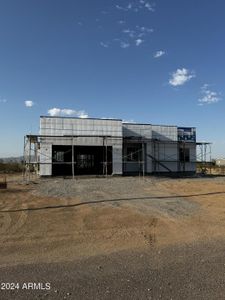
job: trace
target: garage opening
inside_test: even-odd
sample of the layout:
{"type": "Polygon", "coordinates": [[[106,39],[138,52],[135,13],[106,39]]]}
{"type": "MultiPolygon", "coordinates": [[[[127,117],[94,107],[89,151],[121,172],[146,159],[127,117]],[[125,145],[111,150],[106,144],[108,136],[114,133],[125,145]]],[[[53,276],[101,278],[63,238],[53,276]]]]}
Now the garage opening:
{"type": "Polygon", "coordinates": [[[60,146],[52,145],[52,152],[53,153],[52,160],[52,176],[72,176],[72,153],[74,152],[74,171],[74,175],[106,175],[104,174],[112,175],[112,146],[105,147],[103,146],[74,146],[74,150],[72,152],[72,146],[60,146]]]}

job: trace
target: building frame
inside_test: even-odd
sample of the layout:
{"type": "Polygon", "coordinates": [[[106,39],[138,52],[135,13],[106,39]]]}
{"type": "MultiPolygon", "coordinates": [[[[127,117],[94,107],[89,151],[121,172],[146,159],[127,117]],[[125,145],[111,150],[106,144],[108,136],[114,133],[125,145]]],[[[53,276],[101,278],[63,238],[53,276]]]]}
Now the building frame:
{"type": "MultiPolygon", "coordinates": [[[[196,142],[188,132],[190,140],[180,138],[177,133],[180,128],[176,126],[129,123],[124,123],[119,119],[97,119],[93,118],[85,119],[42,116],[40,119],[40,135],[35,135],[29,134],[24,137],[24,177],[30,179],[32,172],[41,176],[54,176],[54,170],[59,170],[59,176],[70,176],[85,175],[85,167],[89,167],[93,174],[105,176],[114,175],[131,175],[166,174],[170,175],[179,174],[194,174],[196,171],[196,163],[200,161],[206,164],[207,158],[207,151],[209,151],[211,161],[211,143],[201,142],[196,142]],[[98,166],[95,170],[92,165],[97,164],[93,161],[98,156],[98,166]],[[106,127],[110,123],[110,130],[117,134],[110,134],[106,127]],[[84,129],[89,120],[93,127],[87,126],[88,130],[84,129]],[[54,148],[56,153],[60,154],[56,160],[54,157],[54,148]],[[68,159],[58,159],[62,156],[66,156],[68,152],[68,159]],[[185,157],[192,150],[192,157],[185,157]],[[197,146],[200,150],[200,154],[196,153],[197,146]],[[67,149],[60,152],[56,149],[67,149]],[[60,174],[60,169],[65,172],[60,174]],[[98,123],[98,128],[96,129],[96,123],[98,123]],[[67,125],[68,129],[64,130],[67,125]],[[81,128],[78,132],[77,128],[81,128]]],[[[195,129],[186,127],[190,130],[195,133],[195,129]]],[[[183,132],[187,128],[182,128],[183,132]]]]}

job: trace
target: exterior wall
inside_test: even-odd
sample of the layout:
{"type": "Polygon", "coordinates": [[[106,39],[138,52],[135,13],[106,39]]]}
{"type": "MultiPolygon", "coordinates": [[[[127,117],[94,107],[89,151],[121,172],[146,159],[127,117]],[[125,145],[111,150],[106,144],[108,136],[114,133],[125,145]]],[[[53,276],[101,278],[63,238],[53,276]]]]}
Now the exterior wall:
{"type": "Polygon", "coordinates": [[[41,138],[40,173],[41,176],[52,176],[52,145],[65,145],[70,146],[74,145],[85,146],[101,146],[105,145],[112,146],[113,155],[113,174],[122,174],[122,124],[121,120],[112,120],[90,119],[62,118],[41,117],[40,122],[40,135],[53,136],[51,137],[41,138]]]}
{"type": "Polygon", "coordinates": [[[177,131],[177,126],[173,126],[159,125],[152,125],[152,137],[153,139],[157,139],[163,141],[176,141],[178,140],[177,131]]]}
{"type": "Polygon", "coordinates": [[[225,159],[223,158],[219,158],[221,159],[216,159],[215,162],[216,166],[220,166],[218,167],[222,166],[225,166],[225,159]]]}
{"type": "Polygon", "coordinates": [[[186,142],[185,147],[190,149],[190,162],[186,162],[185,165],[185,172],[196,172],[196,159],[197,161],[196,154],[196,144],[192,142],[188,143],[187,144],[186,142]]]}
{"type": "Polygon", "coordinates": [[[149,174],[153,172],[153,165],[152,158],[149,156],[147,155],[151,155],[152,157],[152,153],[153,149],[152,143],[147,143],[146,146],[146,160],[145,169],[147,174],[149,174]]]}
{"type": "Polygon", "coordinates": [[[122,120],[114,120],[92,119],[71,118],[53,117],[41,117],[40,120],[40,135],[63,136],[73,136],[71,135],[78,136],[84,135],[103,136],[115,136],[122,137],[122,120]]]}
{"type": "MultiPolygon", "coordinates": [[[[124,137],[129,138],[142,137],[146,138],[145,145],[145,155],[144,159],[145,167],[145,172],[148,173],[160,172],[161,173],[168,173],[168,169],[173,172],[179,172],[185,170],[185,172],[196,172],[196,144],[192,142],[186,142],[185,147],[190,149],[190,162],[185,162],[183,169],[183,163],[179,163],[179,148],[177,143],[178,141],[178,130],[177,126],[156,125],[128,124],[123,124],[123,133],[124,137]]],[[[138,162],[128,162],[124,161],[124,172],[130,172],[135,173],[142,171],[142,163],[138,162]]],[[[128,139],[124,144],[124,152],[126,155],[126,147],[131,143],[132,139],[129,141],[128,139]]]]}
{"type": "MultiPolygon", "coordinates": [[[[177,126],[152,125],[148,124],[147,125],[137,124],[123,124],[123,133],[124,137],[143,137],[150,140],[145,142],[145,155],[144,160],[146,173],[161,172],[169,172],[165,167],[169,168],[172,172],[178,172],[178,162],[177,164],[178,157],[178,153],[177,144],[171,143],[170,142],[177,142],[177,126]],[[154,157],[157,161],[163,161],[161,165],[159,164],[153,159],[150,157],[154,157]],[[165,166],[164,168],[162,164],[165,166]]],[[[130,163],[125,161],[124,166],[124,170],[127,172],[140,172],[142,169],[142,164],[135,162],[130,163]]],[[[127,147],[126,142],[124,147],[127,147]]],[[[126,154],[126,148],[125,152],[126,154]]]]}
{"type": "Polygon", "coordinates": [[[142,171],[143,166],[143,162],[141,156],[142,156],[142,144],[138,143],[135,143],[131,141],[127,141],[125,140],[123,144],[123,171],[125,174],[128,173],[138,173],[142,171]],[[134,160],[134,161],[129,159],[129,156],[128,149],[136,147],[136,146],[140,147],[140,149],[136,151],[138,152],[137,155],[141,157],[138,161],[134,160]]]}
{"type": "MultiPolygon", "coordinates": [[[[147,172],[151,173],[151,158],[148,157],[148,161],[147,158],[146,153],[147,151],[151,151],[147,145],[151,145],[148,143],[144,142],[144,160],[143,158],[139,161],[128,161],[127,158],[127,148],[132,145],[139,144],[128,140],[124,140],[123,148],[123,154],[125,158],[123,164],[123,171],[126,173],[139,173],[143,172],[143,167],[146,173],[147,172]]],[[[123,137],[126,138],[140,138],[149,139],[149,141],[152,137],[152,125],[148,124],[135,124],[123,123],[123,137]]],[[[142,155],[143,148],[142,141],[140,141],[141,147],[140,151],[142,155]]]]}
{"type": "Polygon", "coordinates": [[[123,128],[123,137],[142,137],[151,139],[152,137],[152,125],[148,124],[134,124],[124,123],[122,124],[123,128]]]}
{"type": "Polygon", "coordinates": [[[113,163],[113,173],[111,174],[116,175],[120,175],[118,174],[122,175],[123,170],[122,169],[123,162],[122,161],[122,140],[121,143],[113,146],[113,159],[112,157],[113,163]]]}
{"type": "MultiPolygon", "coordinates": [[[[122,175],[123,171],[133,173],[142,172],[144,163],[144,169],[145,173],[161,172],[166,173],[169,169],[173,172],[178,172],[184,170],[182,163],[179,163],[179,148],[177,143],[178,139],[178,128],[174,126],[143,124],[136,124],[124,123],[120,120],[87,119],[52,117],[41,117],[40,122],[40,133],[41,137],[40,150],[40,176],[52,176],[52,145],[83,146],[100,146],[107,145],[112,147],[112,174],[122,175]],[[144,142],[144,159],[141,161],[128,161],[122,157],[126,155],[126,147],[134,143],[132,140],[133,139],[142,146],[144,142]],[[140,137],[140,142],[137,141],[140,137]],[[157,163],[157,160],[162,163],[157,163]]],[[[190,162],[185,162],[185,172],[195,172],[196,168],[196,142],[186,142],[185,147],[190,149],[190,162]]]]}
{"type": "Polygon", "coordinates": [[[51,176],[52,174],[52,146],[50,142],[46,139],[40,144],[40,175],[43,176],[51,176]]]}
{"type": "Polygon", "coordinates": [[[156,125],[152,125],[152,139],[157,141],[153,141],[151,146],[152,150],[152,156],[155,157],[156,161],[152,160],[152,172],[168,173],[168,169],[172,171],[173,172],[178,172],[178,148],[176,143],[178,138],[177,135],[177,126],[156,125]],[[161,164],[157,163],[158,160],[159,162],[160,160],[161,164]]]}
{"type": "Polygon", "coordinates": [[[153,147],[152,155],[157,161],[153,160],[153,167],[152,171],[155,172],[168,172],[168,169],[172,171],[173,172],[178,172],[178,147],[176,143],[163,142],[157,142],[155,143],[154,143],[152,149],[153,147]],[[156,162],[158,161],[161,163],[156,162]]]}

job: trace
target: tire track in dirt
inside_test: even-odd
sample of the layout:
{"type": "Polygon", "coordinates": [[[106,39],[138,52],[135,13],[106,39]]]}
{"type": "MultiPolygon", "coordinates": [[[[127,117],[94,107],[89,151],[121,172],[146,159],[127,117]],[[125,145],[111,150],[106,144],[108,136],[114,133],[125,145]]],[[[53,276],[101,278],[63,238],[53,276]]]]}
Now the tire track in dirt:
{"type": "Polygon", "coordinates": [[[146,244],[150,246],[150,247],[154,247],[157,241],[156,236],[156,228],[158,221],[158,219],[156,218],[152,218],[152,219],[148,225],[147,230],[143,232],[143,230],[141,233],[144,238],[146,244]]]}
{"type": "MultiPolygon", "coordinates": [[[[12,216],[11,212],[7,213],[1,213],[0,211],[0,231],[1,241],[3,241],[7,239],[7,235],[15,234],[20,235],[20,230],[25,224],[28,216],[28,212],[26,211],[22,211],[15,214],[12,216]]],[[[10,210],[14,208],[18,203],[22,203],[21,204],[22,209],[27,208],[27,204],[23,201],[24,197],[21,198],[22,195],[15,193],[10,193],[10,199],[4,199],[1,206],[3,211],[4,210],[10,210]]]]}

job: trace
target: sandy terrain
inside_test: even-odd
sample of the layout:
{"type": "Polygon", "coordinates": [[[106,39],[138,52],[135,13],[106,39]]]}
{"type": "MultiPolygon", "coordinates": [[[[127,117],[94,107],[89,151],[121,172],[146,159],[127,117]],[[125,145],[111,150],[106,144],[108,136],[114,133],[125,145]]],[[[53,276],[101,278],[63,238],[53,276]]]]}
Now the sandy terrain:
{"type": "MultiPolygon", "coordinates": [[[[190,246],[192,256],[196,251],[201,261],[201,245],[209,249],[220,249],[225,242],[225,178],[221,177],[213,178],[200,178],[172,179],[148,177],[86,178],[73,180],[69,179],[58,179],[35,180],[29,184],[25,184],[21,179],[11,175],[7,190],[0,190],[0,264],[3,275],[7,268],[7,274],[13,273],[15,281],[16,271],[34,265],[38,271],[38,266],[50,264],[53,269],[55,263],[59,264],[58,268],[69,265],[83,270],[81,278],[76,273],[77,279],[76,284],[80,281],[84,282],[85,275],[82,267],[86,266],[86,261],[92,259],[89,266],[98,265],[97,261],[102,258],[120,260],[123,255],[130,261],[134,254],[135,265],[140,269],[139,254],[147,255],[148,259],[164,268],[168,268],[165,262],[176,265],[178,261],[173,261],[178,253],[184,253],[179,249],[186,249],[190,246]],[[156,258],[156,253],[166,253],[162,256],[156,258]]],[[[99,296],[99,299],[125,299],[122,289],[121,293],[99,296]]],[[[152,294],[149,299],[167,298],[156,292],[157,297],[152,294]]],[[[5,293],[3,299],[14,299],[12,294],[5,293]]],[[[86,299],[84,294],[80,292],[79,296],[71,299],[86,299]]],[[[181,299],[181,294],[174,293],[173,299],[181,299]]],[[[21,298],[18,293],[16,299],[30,299],[26,294],[21,298]]],[[[207,299],[206,295],[201,298],[201,292],[198,299],[207,299]]],[[[209,253],[205,254],[204,260],[209,258],[209,253]]],[[[134,293],[134,299],[138,299],[138,293],[134,293]]],[[[51,293],[44,297],[54,298],[51,293]]],[[[146,267],[142,259],[142,268],[146,267]]],[[[106,267],[104,276],[108,276],[106,267]]],[[[139,299],[146,299],[145,294],[139,299]]],[[[127,269],[133,268],[128,264],[127,269]]],[[[156,273],[153,277],[158,278],[156,273]]],[[[217,295],[215,290],[213,295],[217,295]]]]}

